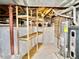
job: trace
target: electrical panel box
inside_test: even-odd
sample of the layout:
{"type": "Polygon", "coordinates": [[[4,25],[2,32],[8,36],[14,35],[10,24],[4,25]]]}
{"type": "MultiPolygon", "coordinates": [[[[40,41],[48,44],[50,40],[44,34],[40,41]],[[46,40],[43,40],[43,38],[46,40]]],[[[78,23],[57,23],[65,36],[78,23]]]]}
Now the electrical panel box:
{"type": "Polygon", "coordinates": [[[79,27],[77,26],[73,26],[69,27],[69,33],[68,46],[70,47],[68,47],[70,59],[79,59],[79,27]]]}

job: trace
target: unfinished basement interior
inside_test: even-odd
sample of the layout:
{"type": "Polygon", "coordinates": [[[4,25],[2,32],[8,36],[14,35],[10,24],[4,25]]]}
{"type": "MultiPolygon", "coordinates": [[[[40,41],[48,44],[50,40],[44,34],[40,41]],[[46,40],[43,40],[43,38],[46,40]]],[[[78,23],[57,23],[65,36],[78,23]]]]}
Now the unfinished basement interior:
{"type": "Polygon", "coordinates": [[[79,0],[0,0],[0,59],[79,59],[79,0]]]}

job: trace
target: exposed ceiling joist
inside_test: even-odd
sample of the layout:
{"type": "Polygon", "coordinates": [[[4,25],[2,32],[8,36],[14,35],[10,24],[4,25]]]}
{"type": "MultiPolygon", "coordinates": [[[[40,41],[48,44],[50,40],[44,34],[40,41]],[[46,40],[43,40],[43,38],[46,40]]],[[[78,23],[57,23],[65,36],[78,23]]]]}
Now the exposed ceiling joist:
{"type": "Polygon", "coordinates": [[[51,8],[45,13],[44,18],[51,10],[52,12],[52,8],[51,8]]]}

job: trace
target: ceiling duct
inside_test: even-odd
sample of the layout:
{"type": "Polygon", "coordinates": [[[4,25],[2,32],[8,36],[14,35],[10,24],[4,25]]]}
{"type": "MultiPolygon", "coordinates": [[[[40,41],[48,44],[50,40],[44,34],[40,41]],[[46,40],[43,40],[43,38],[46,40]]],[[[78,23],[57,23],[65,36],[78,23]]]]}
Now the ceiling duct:
{"type": "MultiPolygon", "coordinates": [[[[70,18],[73,18],[73,21],[76,26],[78,26],[78,24],[76,20],[76,8],[79,8],[77,7],[72,6],[64,10],[60,13],[57,13],[55,12],[57,16],[60,16],[58,15],[63,16],[63,14],[68,12],[72,10],[73,12],[73,17],[70,18]]],[[[68,16],[64,15],[64,17],[68,18],[68,16]]]]}
{"type": "Polygon", "coordinates": [[[61,6],[65,4],[66,2],[67,4],[67,0],[65,0],[61,3],[60,4],[59,6],[61,6]]]}
{"type": "Polygon", "coordinates": [[[64,7],[69,7],[73,5],[74,5],[74,4],[76,0],[72,0],[72,1],[65,5],[64,7]]]}
{"type": "Polygon", "coordinates": [[[74,5],[79,4],[79,0],[75,0],[77,1],[74,3],[74,5]]]}

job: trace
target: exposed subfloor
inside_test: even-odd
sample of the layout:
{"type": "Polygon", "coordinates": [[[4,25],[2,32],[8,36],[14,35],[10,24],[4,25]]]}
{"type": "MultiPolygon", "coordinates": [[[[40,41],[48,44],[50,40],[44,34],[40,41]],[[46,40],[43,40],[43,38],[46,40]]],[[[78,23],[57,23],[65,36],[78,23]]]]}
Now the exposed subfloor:
{"type": "MultiPolygon", "coordinates": [[[[55,45],[51,44],[44,44],[38,51],[32,58],[33,59],[63,59],[65,58],[61,56],[58,52],[59,48],[58,50],[55,45]]],[[[67,58],[66,57],[66,59],[67,59],[67,58]]]]}

